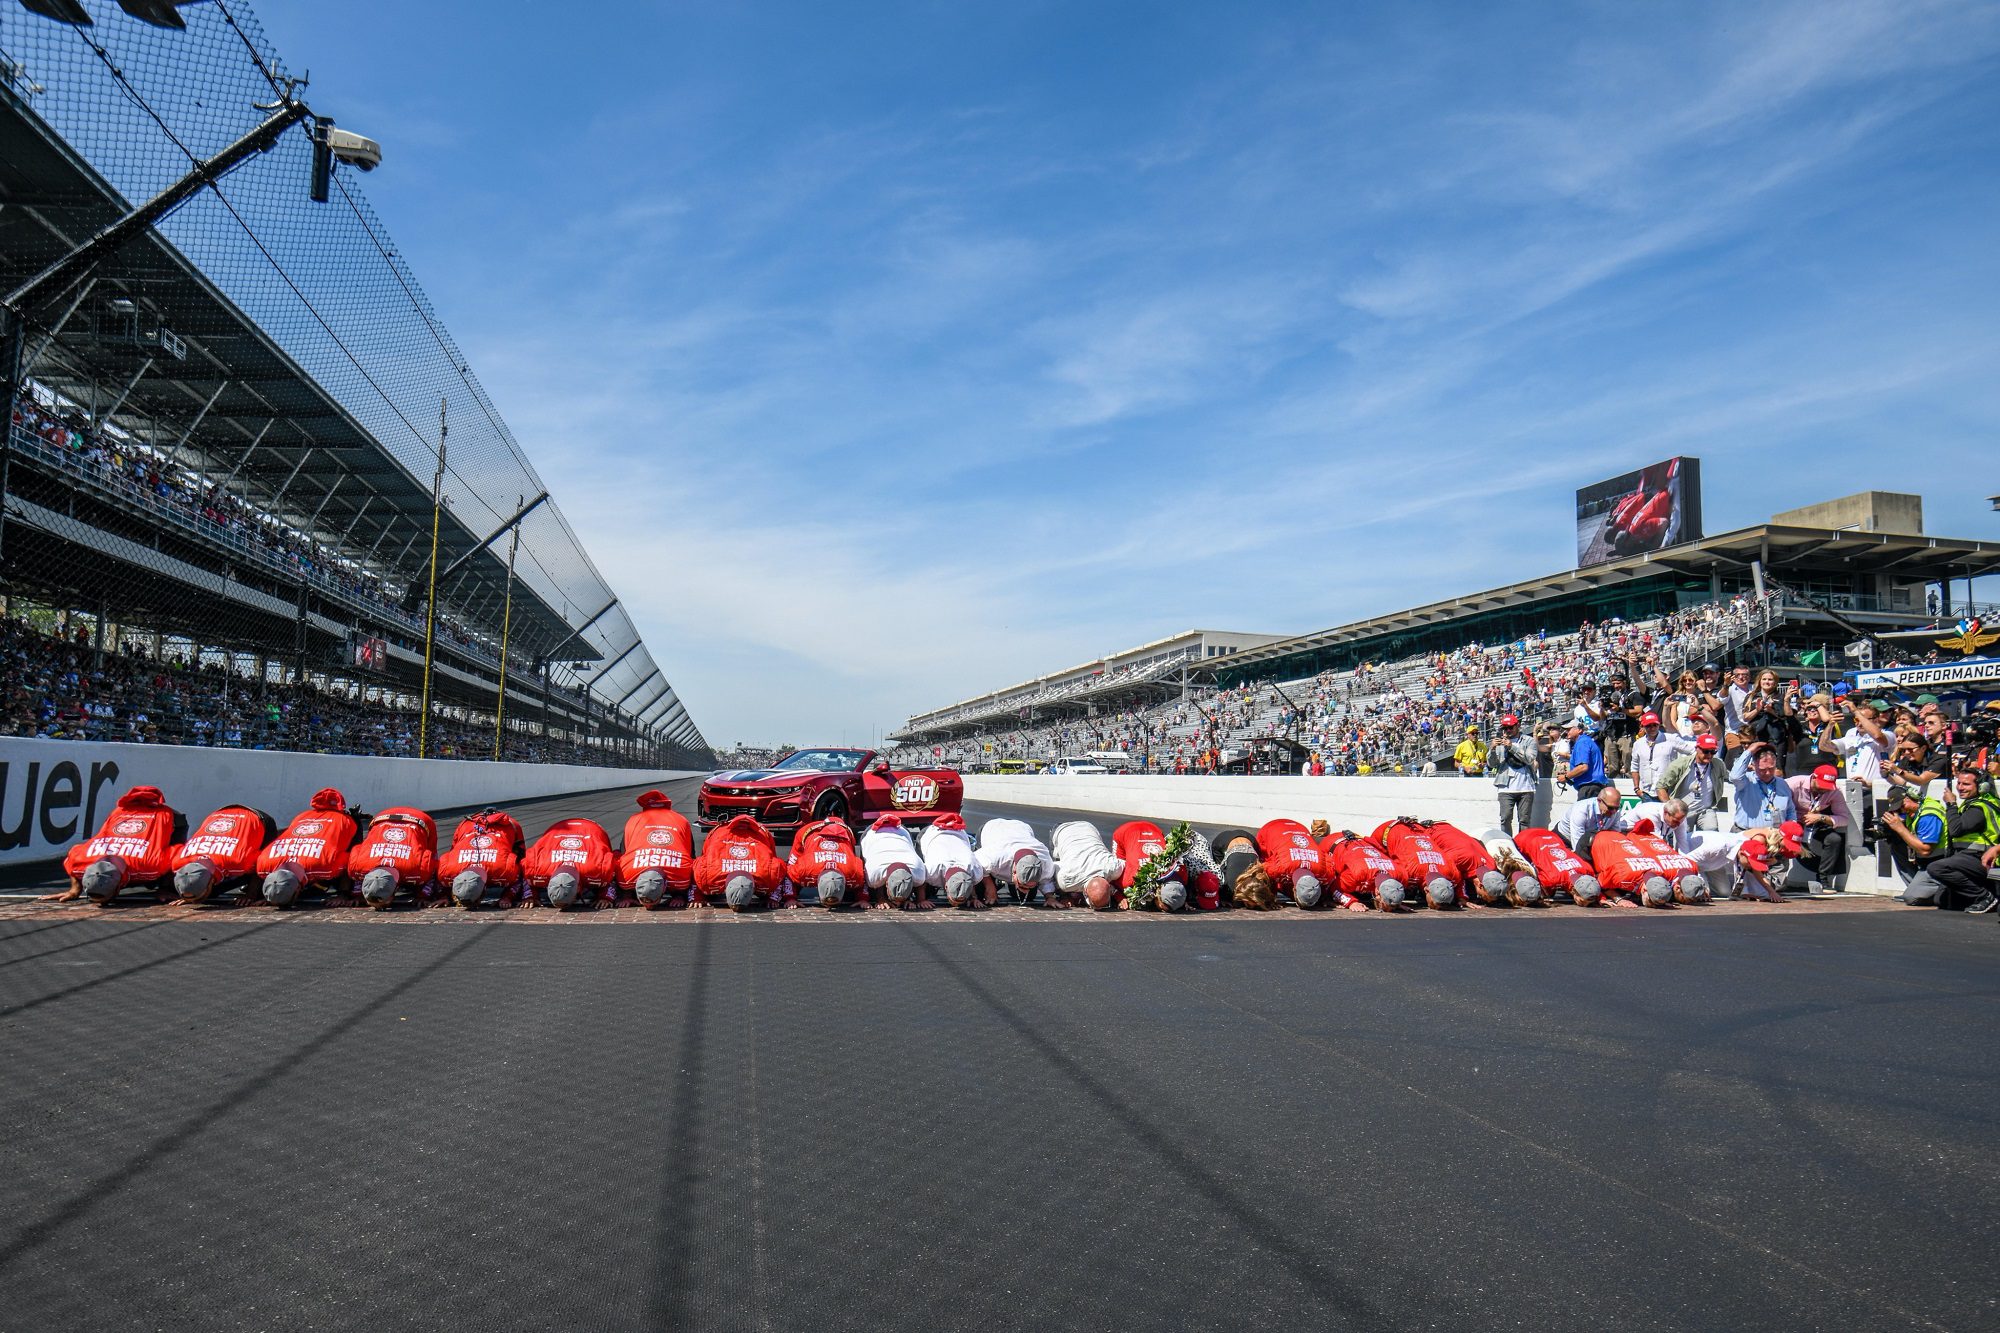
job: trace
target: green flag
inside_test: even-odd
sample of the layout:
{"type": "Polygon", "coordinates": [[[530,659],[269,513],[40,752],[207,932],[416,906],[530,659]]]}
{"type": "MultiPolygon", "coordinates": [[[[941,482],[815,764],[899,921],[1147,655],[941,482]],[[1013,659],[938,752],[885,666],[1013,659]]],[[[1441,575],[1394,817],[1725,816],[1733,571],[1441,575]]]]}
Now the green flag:
{"type": "Polygon", "coordinates": [[[1820,667],[1824,665],[1825,651],[1824,648],[1801,654],[1799,658],[1799,664],[1803,666],[1820,667]]]}

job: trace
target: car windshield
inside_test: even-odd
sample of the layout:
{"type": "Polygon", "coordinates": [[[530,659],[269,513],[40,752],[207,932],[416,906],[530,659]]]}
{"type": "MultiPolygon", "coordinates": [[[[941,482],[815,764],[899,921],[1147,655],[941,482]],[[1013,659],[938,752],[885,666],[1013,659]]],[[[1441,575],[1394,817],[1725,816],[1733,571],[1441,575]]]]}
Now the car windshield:
{"type": "Polygon", "coordinates": [[[843,749],[820,749],[795,752],[774,766],[778,770],[822,772],[846,772],[857,771],[866,751],[843,749]]]}

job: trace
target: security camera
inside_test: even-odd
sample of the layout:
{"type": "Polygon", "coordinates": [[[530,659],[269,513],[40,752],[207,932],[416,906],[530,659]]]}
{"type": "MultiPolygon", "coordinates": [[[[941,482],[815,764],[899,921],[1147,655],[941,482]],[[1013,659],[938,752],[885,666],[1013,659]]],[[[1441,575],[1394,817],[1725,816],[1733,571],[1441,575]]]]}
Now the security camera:
{"type": "Polygon", "coordinates": [[[358,167],[363,172],[372,170],[382,162],[382,153],[379,143],[363,136],[329,125],[326,130],[327,145],[335,159],[358,167]]]}

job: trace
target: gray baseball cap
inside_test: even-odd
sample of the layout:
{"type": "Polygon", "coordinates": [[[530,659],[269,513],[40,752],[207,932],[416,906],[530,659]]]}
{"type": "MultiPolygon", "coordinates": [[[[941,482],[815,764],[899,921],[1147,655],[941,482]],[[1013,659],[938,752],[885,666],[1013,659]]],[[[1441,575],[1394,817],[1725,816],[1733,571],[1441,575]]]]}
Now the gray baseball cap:
{"type": "Polygon", "coordinates": [[[635,896],[641,904],[650,906],[659,902],[666,896],[667,884],[664,873],[657,869],[647,869],[636,876],[633,885],[635,896]]]}
{"type": "Polygon", "coordinates": [[[177,896],[184,900],[196,902],[205,901],[214,885],[215,867],[207,857],[197,857],[180,867],[174,874],[174,886],[177,896]]]}
{"type": "Polygon", "coordinates": [[[819,904],[830,907],[842,903],[846,890],[845,878],[839,871],[829,869],[819,875],[816,883],[819,904]]]}
{"type": "Polygon", "coordinates": [[[738,909],[745,908],[753,904],[756,897],[755,884],[750,876],[742,874],[731,875],[725,882],[724,889],[725,902],[731,907],[738,909]]]}
{"type": "Polygon", "coordinates": [[[1385,879],[1377,886],[1375,895],[1378,908],[1385,910],[1400,908],[1403,904],[1406,890],[1400,881],[1393,879],[1385,879]]]}
{"type": "Polygon", "coordinates": [[[1041,857],[1035,852],[1024,848],[1017,852],[1012,859],[1011,868],[1012,882],[1018,887],[1025,889],[1036,888],[1041,882],[1043,871],[1041,857]]]}
{"type": "Polygon", "coordinates": [[[1539,905],[1544,899],[1543,889],[1537,878],[1533,875],[1521,874],[1514,877],[1512,887],[1516,897],[1523,906],[1539,905]]]}
{"type": "Polygon", "coordinates": [[[372,904],[386,904],[392,902],[397,884],[395,873],[381,866],[365,874],[360,885],[360,893],[364,900],[372,904]]]}
{"type": "Polygon", "coordinates": [[[908,900],[913,894],[915,887],[914,877],[908,866],[894,865],[885,874],[884,885],[887,895],[891,900],[899,903],[908,900]]]}
{"type": "Polygon", "coordinates": [[[1177,880],[1165,880],[1156,887],[1156,896],[1162,909],[1169,912],[1178,912],[1185,907],[1187,899],[1187,889],[1185,884],[1177,880]]]}
{"type": "Polygon", "coordinates": [[[947,900],[956,903],[968,901],[973,895],[974,882],[970,872],[961,867],[953,867],[944,874],[943,887],[947,900]]]}
{"type": "Polygon", "coordinates": [[[81,877],[81,883],[86,896],[95,901],[108,901],[115,897],[125,883],[126,867],[122,859],[108,856],[99,858],[86,869],[81,877]]]}
{"type": "Polygon", "coordinates": [[[266,901],[278,907],[288,906],[296,900],[303,887],[302,877],[293,866],[286,864],[274,868],[266,876],[263,883],[263,895],[266,901]]]}
{"type": "Polygon", "coordinates": [[[1321,899],[1323,891],[1320,881],[1310,874],[1300,874],[1294,878],[1292,893],[1294,901],[1300,908],[1309,909],[1317,906],[1321,899]]]}
{"type": "Polygon", "coordinates": [[[1673,901],[1672,887],[1663,876],[1654,875],[1646,877],[1643,883],[1642,896],[1646,906],[1665,906],[1673,901]]]}
{"type": "Polygon", "coordinates": [[[463,870],[453,879],[451,889],[454,900],[464,906],[475,906],[483,899],[487,885],[487,876],[482,868],[468,868],[463,870]]]}
{"type": "Polygon", "coordinates": [[[1601,883],[1592,875],[1585,874],[1576,877],[1570,888],[1570,893],[1575,900],[1586,905],[1598,901],[1602,895],[1601,883]]]}
{"type": "Polygon", "coordinates": [[[1711,897],[1706,878],[1699,874],[1691,873],[1682,875],[1677,882],[1676,895],[1682,902],[1705,902],[1711,897]]]}
{"type": "Polygon", "coordinates": [[[1503,900],[1508,887],[1506,878],[1498,869],[1483,871],[1480,877],[1480,893],[1483,900],[1489,903],[1495,903],[1503,900]]]}
{"type": "Polygon", "coordinates": [[[1441,909],[1453,906],[1456,901],[1455,886],[1448,879],[1441,877],[1433,877],[1425,885],[1426,895],[1432,907],[1441,909]]]}
{"type": "Polygon", "coordinates": [[[549,904],[558,909],[567,908],[576,901],[581,887],[578,875],[574,870],[564,869],[558,871],[549,878],[544,893],[549,904]]]}

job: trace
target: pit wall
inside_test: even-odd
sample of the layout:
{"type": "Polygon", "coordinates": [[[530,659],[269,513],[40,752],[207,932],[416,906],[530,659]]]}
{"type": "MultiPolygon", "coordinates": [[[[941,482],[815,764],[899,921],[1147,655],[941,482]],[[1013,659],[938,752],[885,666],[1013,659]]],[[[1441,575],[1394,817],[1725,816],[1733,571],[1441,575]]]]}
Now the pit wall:
{"type": "Polygon", "coordinates": [[[688,771],[603,768],[589,766],[347,756],[158,745],[0,738],[0,867],[58,860],[70,845],[95,832],[119,796],[135,785],[157,785],[171,805],[196,821],[220,806],[239,802],[260,809],[282,822],[307,806],[313,793],[324,787],[337,787],[351,802],[371,811],[396,803],[437,810],[666,781],[699,775],[688,771]]]}

